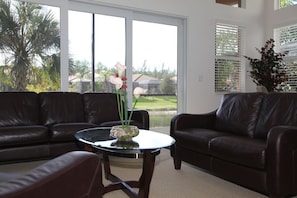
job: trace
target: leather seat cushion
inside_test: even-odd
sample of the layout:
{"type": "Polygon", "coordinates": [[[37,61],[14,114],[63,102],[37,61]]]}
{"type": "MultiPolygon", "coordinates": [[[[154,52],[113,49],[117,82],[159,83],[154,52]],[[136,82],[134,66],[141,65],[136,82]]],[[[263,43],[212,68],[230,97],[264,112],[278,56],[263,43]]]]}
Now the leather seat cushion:
{"type": "Polygon", "coordinates": [[[262,93],[231,93],[229,94],[225,94],[222,99],[220,106],[216,113],[215,129],[221,131],[230,132],[238,135],[242,135],[246,136],[253,137],[255,128],[257,123],[257,118],[261,105],[264,94],[262,93]]]}
{"type": "Polygon", "coordinates": [[[29,145],[49,142],[48,128],[43,126],[35,125],[31,125],[33,126],[21,126],[1,127],[0,130],[0,147],[18,146],[25,145],[29,145]]]}
{"type": "Polygon", "coordinates": [[[266,141],[263,140],[237,136],[225,136],[223,137],[217,137],[212,139],[209,144],[210,152],[213,156],[221,159],[225,161],[228,161],[246,166],[254,168],[263,169],[265,168],[266,148],[266,141]]]}
{"type": "Polygon", "coordinates": [[[84,122],[84,112],[82,95],[80,93],[70,92],[42,92],[40,93],[39,94],[40,98],[41,116],[41,120],[42,124],[47,125],[51,125],[59,123],[67,123],[84,122]]]}
{"type": "Polygon", "coordinates": [[[7,172],[0,172],[0,183],[9,181],[10,180],[16,179],[21,177],[22,175],[22,174],[7,172]]]}
{"type": "Polygon", "coordinates": [[[0,127],[11,126],[34,125],[39,125],[39,105],[38,96],[36,93],[30,92],[0,92],[0,99],[1,97],[0,108],[1,111],[0,116],[0,127]]]}
{"type": "Polygon", "coordinates": [[[83,96],[85,112],[86,115],[85,115],[87,122],[98,124],[105,122],[116,120],[120,120],[118,112],[117,97],[115,93],[85,93],[83,96]]]}
{"type": "Polygon", "coordinates": [[[265,96],[261,110],[258,117],[258,122],[256,126],[255,135],[253,135],[257,138],[267,138],[267,135],[270,129],[276,126],[283,125],[293,126],[297,126],[297,94],[291,93],[270,93],[265,96]]]}
{"type": "Polygon", "coordinates": [[[74,141],[75,139],[74,134],[80,130],[82,130],[88,128],[98,127],[98,125],[90,123],[60,123],[58,124],[52,125],[50,128],[50,141],[53,142],[59,142],[70,141],[74,141]]]}
{"type": "Polygon", "coordinates": [[[197,151],[202,153],[209,154],[209,144],[210,140],[216,137],[227,136],[231,135],[226,133],[225,133],[208,129],[194,128],[191,128],[182,130],[176,130],[175,133],[174,137],[176,141],[176,144],[181,145],[184,147],[194,151],[197,151]]]}

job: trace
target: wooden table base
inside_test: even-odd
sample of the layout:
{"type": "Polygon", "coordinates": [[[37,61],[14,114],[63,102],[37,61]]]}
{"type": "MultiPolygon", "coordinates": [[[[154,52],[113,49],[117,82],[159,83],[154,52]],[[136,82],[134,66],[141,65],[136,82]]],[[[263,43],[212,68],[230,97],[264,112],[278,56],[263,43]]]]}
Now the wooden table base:
{"type": "Polygon", "coordinates": [[[155,157],[161,152],[158,150],[152,150],[145,150],[143,154],[143,164],[142,173],[138,181],[124,181],[119,178],[111,173],[110,167],[109,158],[107,154],[103,154],[103,161],[105,176],[106,179],[111,181],[114,182],[104,187],[104,194],[112,191],[119,190],[123,190],[129,197],[138,198],[147,198],[149,197],[149,193],[150,185],[152,177],[154,171],[155,161],[155,157]],[[139,189],[138,193],[132,188],[137,188],[139,189]]]}

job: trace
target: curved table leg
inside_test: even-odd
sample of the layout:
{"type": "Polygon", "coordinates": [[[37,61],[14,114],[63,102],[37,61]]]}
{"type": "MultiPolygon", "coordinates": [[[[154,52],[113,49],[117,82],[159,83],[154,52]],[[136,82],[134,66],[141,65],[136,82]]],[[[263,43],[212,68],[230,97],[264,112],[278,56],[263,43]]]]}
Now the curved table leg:
{"type": "Polygon", "coordinates": [[[139,180],[140,185],[139,190],[138,197],[148,198],[150,185],[152,177],[154,171],[155,161],[155,155],[150,151],[144,151],[143,165],[143,169],[142,174],[139,180]]]}
{"type": "Polygon", "coordinates": [[[121,189],[130,197],[147,198],[149,197],[149,193],[150,185],[154,170],[155,162],[155,157],[160,153],[159,149],[157,152],[150,150],[146,150],[144,151],[143,162],[143,166],[142,173],[138,181],[123,181],[119,178],[111,173],[110,168],[109,159],[107,154],[103,154],[103,162],[104,166],[105,178],[113,182],[113,183],[110,184],[104,187],[104,194],[112,191],[121,189]],[[133,188],[139,188],[139,192],[137,194],[133,188]]]}

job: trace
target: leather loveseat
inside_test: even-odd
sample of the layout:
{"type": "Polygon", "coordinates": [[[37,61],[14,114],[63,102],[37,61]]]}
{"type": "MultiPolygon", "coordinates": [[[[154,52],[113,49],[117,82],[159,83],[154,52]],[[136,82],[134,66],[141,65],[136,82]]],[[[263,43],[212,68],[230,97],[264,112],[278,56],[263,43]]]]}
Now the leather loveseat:
{"type": "Polygon", "coordinates": [[[176,144],[171,149],[171,154],[174,158],[174,164],[176,169],[181,169],[181,160],[204,169],[213,174],[220,177],[267,195],[271,198],[278,198],[291,196],[297,194],[297,93],[230,93],[223,96],[219,108],[215,111],[203,114],[181,114],[177,115],[172,119],[170,132],[171,136],[175,138],[176,144]]]}
{"type": "MultiPolygon", "coordinates": [[[[18,161],[31,160],[43,158],[51,158],[67,152],[80,149],[78,144],[73,135],[79,130],[87,128],[103,126],[111,126],[120,124],[117,107],[116,95],[113,93],[86,93],[82,94],[73,92],[43,92],[39,93],[31,92],[0,92],[0,163],[8,163],[18,161]]],[[[134,111],[131,123],[143,129],[149,129],[149,116],[147,111],[141,110],[134,111]]]]}

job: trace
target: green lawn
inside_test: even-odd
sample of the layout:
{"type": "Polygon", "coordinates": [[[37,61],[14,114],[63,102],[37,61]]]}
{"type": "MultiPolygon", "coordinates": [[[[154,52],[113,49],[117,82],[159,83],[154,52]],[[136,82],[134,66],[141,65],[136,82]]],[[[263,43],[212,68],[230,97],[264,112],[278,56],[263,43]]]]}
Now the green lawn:
{"type": "Polygon", "coordinates": [[[173,115],[150,115],[150,128],[161,127],[166,127],[170,126],[171,118],[172,120],[173,115]]]}
{"type": "Polygon", "coordinates": [[[169,126],[172,118],[174,114],[166,112],[167,111],[176,111],[177,109],[177,97],[175,96],[141,96],[136,105],[136,109],[143,109],[149,111],[150,117],[150,126],[151,128],[156,127],[162,127],[169,126]]]}
{"type": "Polygon", "coordinates": [[[154,110],[161,110],[159,111],[166,110],[176,110],[177,108],[177,97],[175,96],[141,96],[139,99],[137,104],[136,105],[136,109],[154,110]]]}

